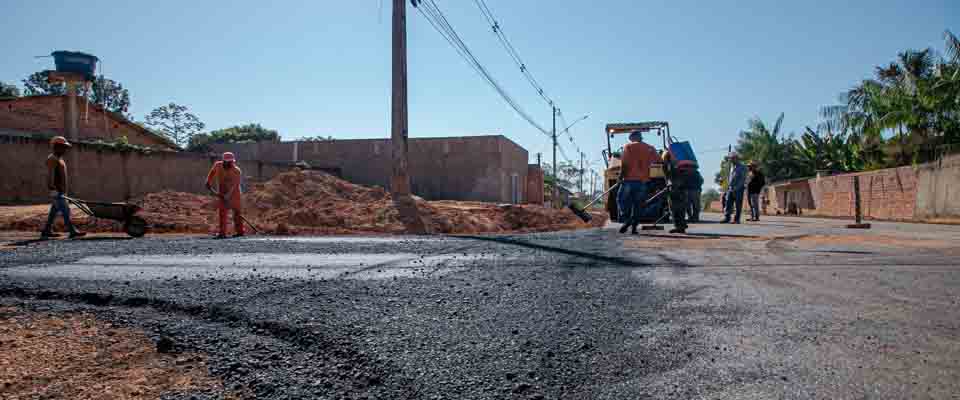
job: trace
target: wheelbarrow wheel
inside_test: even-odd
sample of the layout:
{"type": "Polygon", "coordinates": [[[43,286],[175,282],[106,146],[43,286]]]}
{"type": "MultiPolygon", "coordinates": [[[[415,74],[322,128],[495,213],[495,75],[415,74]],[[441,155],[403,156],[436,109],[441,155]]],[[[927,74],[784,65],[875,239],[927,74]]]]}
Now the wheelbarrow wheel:
{"type": "Polygon", "coordinates": [[[146,221],[142,218],[137,216],[131,216],[126,222],[124,227],[126,233],[132,237],[141,237],[145,235],[147,230],[147,225],[146,221]]]}

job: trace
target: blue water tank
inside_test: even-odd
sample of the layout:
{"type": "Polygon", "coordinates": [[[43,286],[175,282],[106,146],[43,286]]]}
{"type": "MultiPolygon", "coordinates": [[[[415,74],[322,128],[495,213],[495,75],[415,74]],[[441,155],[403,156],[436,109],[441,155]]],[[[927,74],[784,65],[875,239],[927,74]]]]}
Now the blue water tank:
{"type": "Polygon", "coordinates": [[[673,155],[675,157],[675,161],[679,163],[691,163],[695,165],[697,164],[696,156],[690,143],[686,141],[681,142],[675,142],[670,145],[670,151],[673,155]]]}
{"type": "Polygon", "coordinates": [[[54,59],[57,71],[61,72],[78,73],[84,75],[86,79],[92,80],[95,74],[98,60],[96,56],[80,52],[62,51],[56,51],[51,54],[54,59]]]}

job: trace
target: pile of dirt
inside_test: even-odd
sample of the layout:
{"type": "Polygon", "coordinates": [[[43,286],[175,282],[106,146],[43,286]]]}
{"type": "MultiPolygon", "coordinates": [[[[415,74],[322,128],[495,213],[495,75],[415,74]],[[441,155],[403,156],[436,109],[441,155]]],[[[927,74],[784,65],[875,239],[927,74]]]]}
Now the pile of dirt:
{"type": "MultiPolygon", "coordinates": [[[[406,231],[390,193],[382,188],[357,185],[320,171],[290,171],[278,175],[268,182],[251,185],[249,192],[244,195],[244,216],[264,233],[285,235],[357,234],[364,233],[398,234],[406,231]]],[[[568,209],[556,210],[534,205],[499,205],[490,203],[450,201],[427,201],[416,199],[423,222],[431,233],[461,234],[531,232],[578,229],[604,225],[606,217],[598,213],[590,224],[584,223],[568,209]]],[[[217,223],[216,200],[213,196],[164,191],[150,194],[135,202],[143,208],[139,215],[151,223],[151,233],[213,233],[217,223]]],[[[39,231],[45,220],[45,208],[35,208],[33,214],[4,218],[9,212],[0,214],[0,230],[16,230],[39,231]]],[[[99,220],[93,223],[80,213],[74,212],[84,230],[96,232],[121,232],[122,224],[99,220]]]]}
{"type": "MultiPolygon", "coordinates": [[[[61,316],[33,313],[13,308],[0,308],[0,398],[73,399],[124,399],[159,398],[166,393],[201,391],[222,391],[222,381],[209,376],[206,358],[198,354],[160,354],[153,342],[141,332],[113,326],[84,314],[61,316]]],[[[239,398],[231,393],[226,398],[239,398]]]]}

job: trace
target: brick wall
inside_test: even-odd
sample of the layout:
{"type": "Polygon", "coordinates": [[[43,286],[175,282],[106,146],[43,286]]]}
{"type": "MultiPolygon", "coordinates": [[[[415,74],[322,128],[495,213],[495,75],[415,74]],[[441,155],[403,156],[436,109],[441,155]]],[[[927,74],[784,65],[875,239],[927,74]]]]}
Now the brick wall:
{"type": "Polygon", "coordinates": [[[815,204],[814,214],[819,215],[841,217],[854,217],[855,207],[853,187],[853,177],[858,175],[860,182],[862,212],[865,218],[888,220],[914,220],[917,202],[918,172],[912,166],[817,178],[809,181],[815,204]]]}
{"type": "MultiPolygon", "coordinates": [[[[148,154],[104,150],[100,147],[78,142],[71,149],[67,157],[70,194],[82,199],[105,201],[122,201],[149,193],[166,190],[205,194],[204,182],[208,171],[215,159],[192,153],[158,152],[148,154]]],[[[44,140],[4,135],[0,135],[0,203],[34,203],[47,201],[45,158],[50,154],[48,143],[44,140]]],[[[247,179],[265,180],[286,169],[284,166],[269,163],[241,162],[241,166],[247,179]]]]}
{"type": "Polygon", "coordinates": [[[525,202],[529,204],[544,204],[544,171],[536,164],[529,164],[528,169],[526,187],[526,193],[525,202]]]}
{"type": "MultiPolygon", "coordinates": [[[[511,203],[515,201],[515,189],[519,192],[519,202],[523,202],[527,177],[528,152],[502,135],[446,138],[416,138],[408,140],[409,168],[413,193],[430,200],[466,200],[511,203]]],[[[389,139],[347,139],[316,142],[293,142],[214,145],[214,152],[232,151],[242,160],[259,160],[275,162],[305,161],[315,168],[340,168],[344,179],[359,184],[389,187],[392,171],[391,144],[389,139]]]]}
{"type": "MultiPolygon", "coordinates": [[[[67,96],[31,96],[19,98],[0,100],[0,128],[37,133],[66,136],[65,127],[65,111],[67,96]]],[[[102,112],[100,108],[78,98],[78,135],[81,140],[103,139],[112,140],[125,136],[131,144],[163,148],[169,148],[167,143],[153,135],[145,135],[142,129],[128,122],[118,120],[110,114],[102,112]]]]}

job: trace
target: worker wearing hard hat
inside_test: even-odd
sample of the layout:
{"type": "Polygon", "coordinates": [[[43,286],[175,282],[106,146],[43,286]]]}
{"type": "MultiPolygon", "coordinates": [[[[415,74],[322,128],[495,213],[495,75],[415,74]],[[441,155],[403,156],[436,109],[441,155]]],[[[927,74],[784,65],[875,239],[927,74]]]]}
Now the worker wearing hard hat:
{"type": "Polygon", "coordinates": [[[724,223],[730,223],[739,224],[741,220],[741,212],[742,214],[744,192],[747,179],[747,169],[740,161],[737,153],[733,153],[729,154],[730,168],[727,184],[725,214],[724,223]],[[731,222],[731,215],[735,213],[735,217],[731,222]]]}
{"type": "Polygon", "coordinates": [[[651,146],[643,142],[642,132],[634,130],[629,137],[630,142],[624,146],[621,159],[620,179],[622,183],[618,193],[618,208],[620,212],[620,219],[623,224],[620,229],[619,233],[626,233],[628,228],[632,226],[632,233],[636,234],[643,207],[648,193],[648,184],[650,180],[650,167],[658,158],[656,150],[651,146]]]}
{"type": "Polygon", "coordinates": [[[216,162],[208,173],[206,184],[207,189],[217,194],[220,199],[218,203],[219,219],[219,230],[216,238],[225,238],[227,230],[227,215],[229,210],[233,211],[235,233],[234,237],[240,237],[244,235],[244,229],[242,217],[241,184],[242,172],[236,164],[236,156],[230,152],[224,152],[221,161],[216,162]],[[218,190],[214,190],[215,183],[218,190]]]}
{"type": "Polygon", "coordinates": [[[46,158],[47,182],[51,203],[47,221],[41,232],[41,238],[46,239],[60,236],[52,231],[54,222],[58,213],[62,214],[65,228],[68,230],[70,239],[84,236],[85,234],[74,227],[71,220],[69,206],[64,196],[68,193],[67,165],[63,158],[64,154],[72,146],[62,135],[51,138],[50,144],[53,152],[46,158]]]}

